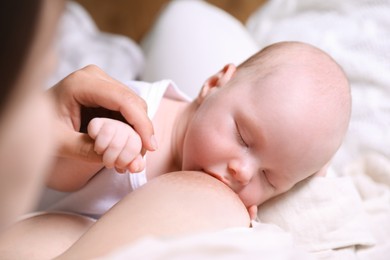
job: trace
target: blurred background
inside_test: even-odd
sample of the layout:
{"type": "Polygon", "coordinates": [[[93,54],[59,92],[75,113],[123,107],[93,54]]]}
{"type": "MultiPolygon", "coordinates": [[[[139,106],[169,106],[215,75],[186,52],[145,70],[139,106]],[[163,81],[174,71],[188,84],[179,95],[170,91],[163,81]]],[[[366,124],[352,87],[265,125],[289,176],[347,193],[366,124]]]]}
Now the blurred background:
{"type": "MultiPolygon", "coordinates": [[[[139,42],[151,26],[162,8],[169,0],[91,0],[75,0],[80,4],[88,11],[96,23],[100,30],[113,33],[125,35],[138,42],[139,42]]],[[[208,0],[207,2],[216,6],[224,10],[242,22],[246,21],[250,14],[267,1],[265,0],[208,0]]]]}

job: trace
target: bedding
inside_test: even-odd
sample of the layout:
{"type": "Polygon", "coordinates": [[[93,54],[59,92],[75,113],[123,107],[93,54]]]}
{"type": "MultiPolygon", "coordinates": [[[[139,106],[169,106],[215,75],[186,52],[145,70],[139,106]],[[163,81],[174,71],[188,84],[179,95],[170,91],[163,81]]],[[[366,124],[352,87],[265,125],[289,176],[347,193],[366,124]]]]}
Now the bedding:
{"type": "Polygon", "coordinates": [[[186,93],[193,97],[198,83],[191,86],[190,82],[201,82],[205,75],[227,61],[231,52],[225,56],[220,53],[211,59],[213,65],[204,69],[196,56],[208,47],[191,40],[183,42],[177,39],[168,42],[170,50],[161,47],[161,42],[169,27],[172,33],[186,33],[188,38],[202,28],[211,28],[214,23],[225,30],[224,35],[233,27],[233,38],[207,35],[207,39],[217,51],[224,43],[239,50],[235,62],[241,61],[258,49],[273,42],[284,40],[298,40],[313,44],[327,51],[342,65],[351,83],[353,99],[353,110],[350,128],[345,141],[332,162],[333,175],[325,178],[313,177],[298,185],[287,193],[263,204],[259,209],[258,218],[251,229],[235,229],[160,239],[148,237],[108,255],[102,259],[298,259],[387,259],[390,254],[390,75],[390,1],[380,0],[371,1],[361,0],[330,1],[310,0],[270,0],[250,17],[246,26],[247,30],[231,17],[220,10],[202,1],[173,1],[168,6],[169,17],[161,18],[142,46],[146,57],[145,70],[143,70],[143,58],[138,46],[127,38],[101,33],[95,28],[87,13],[78,5],[69,2],[63,23],[71,29],[62,31],[59,43],[60,63],[54,78],[77,68],[84,62],[100,62],[100,66],[119,80],[127,80],[143,71],[143,79],[153,79],[152,74],[160,80],[165,77],[182,79],[184,84],[190,86],[186,93]],[[194,59],[199,69],[174,73],[188,59],[194,59]],[[88,48],[82,48],[83,44],[88,46],[94,44],[111,50],[97,51],[90,56],[88,48]],[[189,50],[192,56],[172,57],[176,50],[183,52],[189,50]],[[185,21],[194,19],[197,12],[203,13],[201,23],[185,21]],[[80,34],[80,38],[67,38],[75,31],[80,34]],[[72,55],[72,47],[79,55],[72,55]],[[123,58],[121,52],[127,54],[123,58]],[[85,27],[79,25],[85,22],[85,27]],[[163,68],[160,75],[159,68],[163,68]]]}

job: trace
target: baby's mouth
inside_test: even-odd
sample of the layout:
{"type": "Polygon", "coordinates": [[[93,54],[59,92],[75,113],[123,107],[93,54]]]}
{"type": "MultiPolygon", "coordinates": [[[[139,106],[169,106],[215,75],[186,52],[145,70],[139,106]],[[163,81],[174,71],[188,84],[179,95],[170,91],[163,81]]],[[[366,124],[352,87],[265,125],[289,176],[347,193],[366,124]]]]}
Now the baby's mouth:
{"type": "Polygon", "coordinates": [[[226,185],[230,188],[231,188],[226,179],[225,179],[219,175],[209,171],[207,171],[203,169],[202,170],[202,171],[218,180],[226,185]]]}

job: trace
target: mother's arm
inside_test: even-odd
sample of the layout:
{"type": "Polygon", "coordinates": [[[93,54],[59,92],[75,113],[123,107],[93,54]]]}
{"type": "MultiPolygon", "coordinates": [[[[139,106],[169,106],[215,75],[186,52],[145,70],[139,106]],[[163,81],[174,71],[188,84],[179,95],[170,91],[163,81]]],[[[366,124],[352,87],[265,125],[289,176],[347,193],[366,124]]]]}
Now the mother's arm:
{"type": "Polygon", "coordinates": [[[232,227],[249,227],[250,219],[247,210],[235,193],[219,181],[201,172],[173,172],[161,176],[149,182],[139,189],[129,194],[117,204],[91,227],[75,244],[60,257],[67,259],[79,258],[84,259],[103,255],[117,248],[125,245],[145,236],[169,236],[185,234],[193,232],[212,231],[232,227]]]}

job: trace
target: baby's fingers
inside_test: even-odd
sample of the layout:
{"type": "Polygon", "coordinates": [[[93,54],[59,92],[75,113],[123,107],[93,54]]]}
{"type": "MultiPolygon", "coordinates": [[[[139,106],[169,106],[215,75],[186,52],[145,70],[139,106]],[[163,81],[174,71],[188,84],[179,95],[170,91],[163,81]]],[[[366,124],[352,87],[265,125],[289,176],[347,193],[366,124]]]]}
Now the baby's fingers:
{"type": "Polygon", "coordinates": [[[138,155],[135,160],[132,161],[127,167],[128,170],[132,173],[140,172],[144,170],[145,168],[145,162],[144,158],[140,155],[138,155]]]}
{"type": "MultiPolygon", "coordinates": [[[[103,155],[103,161],[104,165],[108,168],[111,168],[116,167],[116,162],[118,158],[124,149],[126,149],[126,145],[125,145],[128,141],[128,139],[132,139],[127,135],[129,134],[117,130],[114,136],[108,146],[103,155]]],[[[133,156],[131,159],[135,158],[133,156]]]]}
{"type": "Polygon", "coordinates": [[[145,168],[145,161],[141,155],[138,155],[137,157],[124,168],[120,168],[116,167],[115,168],[118,173],[126,173],[127,171],[131,173],[135,173],[143,171],[145,168]]]}
{"type": "Polygon", "coordinates": [[[141,154],[142,150],[142,142],[140,136],[136,133],[132,127],[122,122],[106,118],[93,118],[88,126],[88,133],[95,141],[94,149],[97,154],[102,154],[103,156],[102,160],[105,167],[110,168],[115,167],[118,172],[123,172],[125,169],[131,169],[132,172],[137,172],[143,170],[145,164],[142,162],[142,158],[135,160],[137,156],[141,154]],[[129,164],[133,162],[135,161],[130,168],[129,168],[129,164]]]}
{"type": "Polygon", "coordinates": [[[110,119],[102,118],[96,118],[92,119],[88,126],[88,134],[91,138],[95,140],[94,149],[97,154],[103,154],[106,150],[115,136],[117,129],[115,125],[107,123],[110,119]]]}
{"type": "Polygon", "coordinates": [[[94,118],[89,122],[88,127],[88,134],[92,139],[96,139],[106,120],[105,118],[94,118]]]}
{"type": "Polygon", "coordinates": [[[145,164],[141,155],[141,149],[142,143],[140,138],[135,132],[134,134],[136,135],[129,136],[129,137],[125,146],[119,155],[115,163],[115,167],[119,169],[127,169],[131,171],[132,172],[138,172],[143,170],[145,166],[144,167],[145,164]],[[132,164],[131,168],[129,165],[132,164]]]}

